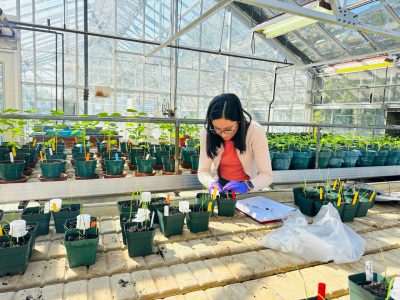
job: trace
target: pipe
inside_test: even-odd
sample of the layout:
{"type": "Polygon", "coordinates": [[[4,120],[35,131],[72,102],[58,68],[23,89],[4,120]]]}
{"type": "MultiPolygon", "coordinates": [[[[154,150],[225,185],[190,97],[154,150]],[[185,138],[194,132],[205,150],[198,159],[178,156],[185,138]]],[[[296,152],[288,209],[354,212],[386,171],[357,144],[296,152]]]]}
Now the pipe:
{"type": "MultiPolygon", "coordinates": [[[[268,116],[267,121],[270,122],[270,118],[272,105],[275,100],[276,90],[277,73],[278,72],[274,72],[273,87],[272,100],[269,104],[268,112],[268,116]]],[[[267,126],[267,133],[269,133],[269,126],[267,126]]]]}
{"type": "MultiPolygon", "coordinates": [[[[179,49],[183,50],[199,52],[204,53],[224,56],[233,57],[244,59],[249,59],[255,61],[260,61],[280,64],[288,66],[292,66],[295,64],[291,63],[285,62],[268,59],[261,57],[252,56],[233,53],[222,51],[211,50],[194,47],[178,45],[168,45],[167,47],[179,49]]],[[[70,29],[66,29],[52,26],[48,28],[57,31],[73,33],[78,34],[86,34],[87,36],[91,36],[107,38],[120,40],[140,43],[154,45],[158,46],[162,43],[159,42],[151,41],[142,39],[132,38],[119,36],[107,34],[90,32],[83,32],[79,30],[70,29]]],[[[46,28],[46,26],[36,24],[21,22],[10,22],[8,22],[12,24],[32,27],[39,28],[46,28]]]]}
{"type": "Polygon", "coordinates": [[[56,112],[58,109],[58,35],[55,35],[55,45],[56,49],[55,54],[55,64],[56,62],[55,69],[55,105],[56,112]]]}
{"type": "MultiPolygon", "coordinates": [[[[64,115],[60,116],[56,116],[40,114],[0,114],[0,119],[18,119],[59,120],[82,121],[98,121],[103,122],[107,121],[114,122],[124,122],[147,123],[151,123],[196,124],[204,124],[204,120],[202,119],[167,118],[133,118],[128,116],[112,117],[99,117],[95,115],[89,116],[64,115]]],[[[341,128],[347,128],[352,129],[356,128],[365,129],[383,129],[400,130],[400,125],[391,125],[387,126],[383,125],[358,125],[348,124],[350,125],[342,124],[323,124],[299,122],[268,122],[260,121],[259,124],[263,126],[289,126],[308,127],[341,128]]]]}
{"type": "Polygon", "coordinates": [[[84,114],[88,114],[88,101],[89,97],[88,78],[89,69],[88,64],[88,33],[87,35],[88,29],[88,0],[84,0],[84,90],[83,94],[84,108],[84,114]]]}

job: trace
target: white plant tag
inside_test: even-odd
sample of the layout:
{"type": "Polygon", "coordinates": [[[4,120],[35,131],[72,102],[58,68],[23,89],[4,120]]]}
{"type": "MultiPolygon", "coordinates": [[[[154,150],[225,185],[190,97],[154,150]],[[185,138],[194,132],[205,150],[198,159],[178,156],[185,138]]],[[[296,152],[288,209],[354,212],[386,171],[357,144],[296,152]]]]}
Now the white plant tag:
{"type": "Polygon", "coordinates": [[[400,300],[400,277],[395,277],[397,278],[394,278],[393,286],[390,294],[391,298],[393,298],[395,300],[400,300]]]}
{"type": "Polygon", "coordinates": [[[147,159],[145,160],[149,159],[150,154],[147,154],[145,159],[147,159]]]}
{"type": "Polygon", "coordinates": [[[179,204],[179,211],[183,213],[186,213],[192,211],[189,208],[189,202],[187,201],[180,201],[179,204]]]}
{"type": "Polygon", "coordinates": [[[148,203],[152,202],[151,201],[151,193],[149,192],[142,192],[141,195],[141,202],[148,203]]]}
{"type": "Polygon", "coordinates": [[[155,212],[154,210],[152,213],[150,227],[153,227],[154,218],[155,212]]]}
{"type": "Polygon", "coordinates": [[[90,136],[86,136],[86,140],[90,140],[90,136]]]}
{"type": "Polygon", "coordinates": [[[165,206],[164,207],[164,216],[169,216],[169,206],[167,205],[165,206]]]}
{"type": "Polygon", "coordinates": [[[26,235],[27,234],[26,227],[26,221],[24,220],[15,220],[10,223],[10,235],[16,238],[22,237],[26,235]]]}
{"type": "Polygon", "coordinates": [[[14,163],[14,157],[12,152],[9,153],[11,163],[14,163]]]}
{"type": "Polygon", "coordinates": [[[140,208],[139,208],[135,217],[135,219],[133,219],[133,222],[143,222],[150,219],[150,211],[148,209],[140,208]]]}
{"type": "Polygon", "coordinates": [[[365,267],[366,281],[373,282],[373,265],[372,261],[366,261],[365,263],[365,267]]]}
{"type": "Polygon", "coordinates": [[[91,216],[87,214],[82,214],[77,216],[77,221],[76,228],[81,230],[85,230],[89,228],[90,228],[90,224],[91,216]]]}
{"type": "Polygon", "coordinates": [[[52,148],[49,148],[49,151],[50,155],[54,155],[53,154],[52,148]]]}

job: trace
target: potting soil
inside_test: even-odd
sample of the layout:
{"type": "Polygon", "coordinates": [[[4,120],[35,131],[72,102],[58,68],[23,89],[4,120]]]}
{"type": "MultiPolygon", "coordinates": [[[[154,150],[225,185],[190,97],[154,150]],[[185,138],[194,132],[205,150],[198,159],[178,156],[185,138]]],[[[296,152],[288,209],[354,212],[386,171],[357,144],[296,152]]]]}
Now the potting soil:
{"type": "Polygon", "coordinates": [[[359,282],[359,286],[371,293],[373,295],[379,297],[386,298],[388,288],[385,282],[386,281],[377,282],[373,282],[368,281],[360,283],[359,282]]]}

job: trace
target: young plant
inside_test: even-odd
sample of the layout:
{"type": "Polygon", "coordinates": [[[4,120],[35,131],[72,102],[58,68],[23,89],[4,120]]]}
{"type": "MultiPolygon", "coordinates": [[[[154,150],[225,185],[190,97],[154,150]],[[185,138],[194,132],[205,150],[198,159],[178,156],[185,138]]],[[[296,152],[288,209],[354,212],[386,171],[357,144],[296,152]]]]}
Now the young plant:
{"type": "MultiPolygon", "coordinates": [[[[89,121],[80,121],[76,122],[73,126],[74,130],[72,131],[72,135],[78,136],[78,141],[82,143],[83,147],[84,156],[87,157],[87,129],[90,129],[95,130],[97,125],[99,124],[99,121],[91,121],[87,120],[89,121]]],[[[83,116],[89,116],[87,115],[80,115],[83,116]]],[[[89,148],[90,146],[90,141],[89,143],[89,148]]]]}
{"type": "Polygon", "coordinates": [[[109,122],[108,121],[104,122],[104,125],[100,133],[106,135],[107,137],[107,147],[108,157],[110,161],[111,159],[111,148],[112,146],[117,144],[117,142],[113,137],[120,132],[120,131],[117,124],[113,122],[109,122]]]}

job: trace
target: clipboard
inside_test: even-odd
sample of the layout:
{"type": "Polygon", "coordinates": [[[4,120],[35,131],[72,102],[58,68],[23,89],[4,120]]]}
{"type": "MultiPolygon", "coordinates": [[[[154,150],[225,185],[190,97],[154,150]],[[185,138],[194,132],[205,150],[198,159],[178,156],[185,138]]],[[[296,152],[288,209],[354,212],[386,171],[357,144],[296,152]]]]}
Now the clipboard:
{"type": "Polygon", "coordinates": [[[289,206],[267,198],[259,196],[255,197],[248,198],[241,200],[237,200],[236,208],[241,211],[245,214],[252,218],[261,223],[265,223],[282,220],[285,216],[297,209],[289,206]]]}

